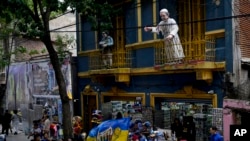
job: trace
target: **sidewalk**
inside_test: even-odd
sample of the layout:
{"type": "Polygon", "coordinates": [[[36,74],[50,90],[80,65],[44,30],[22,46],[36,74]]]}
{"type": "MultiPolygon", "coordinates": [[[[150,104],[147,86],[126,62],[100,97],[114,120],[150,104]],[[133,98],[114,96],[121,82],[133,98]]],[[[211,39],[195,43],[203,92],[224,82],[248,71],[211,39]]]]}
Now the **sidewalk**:
{"type": "Polygon", "coordinates": [[[28,137],[23,133],[22,132],[20,133],[17,135],[16,135],[9,133],[10,134],[6,137],[6,141],[29,141],[31,140],[26,138],[28,137]]]}
{"type": "MultiPolygon", "coordinates": [[[[26,136],[23,130],[22,131],[20,130],[19,131],[17,135],[14,135],[14,133],[11,133],[9,130],[9,134],[10,135],[6,136],[6,141],[30,141],[30,139],[27,139],[27,134],[26,136]]],[[[0,134],[1,132],[2,127],[0,124],[0,134]]],[[[20,125],[20,128],[21,129],[23,125],[20,125]]]]}

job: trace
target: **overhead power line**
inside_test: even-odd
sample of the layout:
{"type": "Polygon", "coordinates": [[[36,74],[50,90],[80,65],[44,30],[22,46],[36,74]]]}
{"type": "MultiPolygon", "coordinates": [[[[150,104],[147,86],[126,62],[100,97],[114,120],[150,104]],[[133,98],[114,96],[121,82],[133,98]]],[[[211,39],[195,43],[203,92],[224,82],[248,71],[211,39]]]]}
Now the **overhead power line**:
{"type": "MultiPolygon", "coordinates": [[[[184,22],[178,23],[178,25],[185,24],[197,23],[202,22],[207,22],[216,21],[230,19],[234,19],[246,17],[250,17],[250,12],[249,14],[245,14],[237,15],[222,17],[207,19],[196,20],[187,22],[184,22]]],[[[89,32],[92,30],[78,31],[63,31],[61,30],[59,31],[59,29],[63,29],[68,27],[78,25],[82,23],[80,22],[78,23],[72,24],[64,26],[51,30],[50,31],[50,32],[89,32]]],[[[135,26],[133,27],[117,28],[113,28],[113,30],[131,29],[143,28],[146,26],[135,26]]],[[[151,25],[152,26],[158,26],[156,25],[151,25]]],[[[149,25],[147,25],[147,26],[151,26],[149,25]]]]}

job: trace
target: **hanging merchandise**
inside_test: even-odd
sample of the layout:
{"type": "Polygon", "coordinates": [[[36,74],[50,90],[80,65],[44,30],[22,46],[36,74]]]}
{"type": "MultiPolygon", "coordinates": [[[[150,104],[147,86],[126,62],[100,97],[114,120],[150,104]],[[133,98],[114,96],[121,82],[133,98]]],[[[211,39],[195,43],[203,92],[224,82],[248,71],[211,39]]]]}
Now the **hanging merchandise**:
{"type": "Polygon", "coordinates": [[[221,108],[213,108],[211,109],[213,117],[212,120],[212,125],[217,127],[220,132],[223,130],[223,109],[221,108]]]}
{"type": "Polygon", "coordinates": [[[212,115],[205,114],[199,113],[198,114],[194,114],[194,121],[196,129],[196,141],[208,141],[209,133],[209,131],[208,133],[210,126],[211,128],[211,119],[212,115]]]}
{"type": "Polygon", "coordinates": [[[159,127],[166,129],[170,129],[170,126],[173,122],[175,118],[179,119],[183,124],[184,128],[183,135],[185,140],[186,139],[200,141],[207,141],[210,134],[209,132],[209,128],[213,125],[217,126],[220,130],[222,126],[222,124],[220,124],[222,120],[222,112],[217,108],[213,110],[212,105],[207,103],[187,102],[173,102],[169,101],[167,102],[161,102],[161,110],[156,110],[155,113],[154,122],[156,126],[159,125],[159,127]],[[163,118],[157,118],[157,116],[163,116],[163,118]],[[157,119],[161,120],[162,121],[157,121],[157,119]],[[216,116],[213,115],[218,115],[216,116]]]}

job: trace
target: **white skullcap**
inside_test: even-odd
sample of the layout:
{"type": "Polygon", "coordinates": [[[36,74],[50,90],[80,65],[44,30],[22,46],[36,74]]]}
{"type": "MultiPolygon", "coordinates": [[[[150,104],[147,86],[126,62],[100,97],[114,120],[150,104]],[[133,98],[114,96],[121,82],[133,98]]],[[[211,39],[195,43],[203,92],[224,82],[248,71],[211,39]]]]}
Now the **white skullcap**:
{"type": "Polygon", "coordinates": [[[166,12],[165,13],[169,14],[168,10],[165,8],[163,9],[162,10],[161,8],[160,13],[162,12],[166,12]]]}

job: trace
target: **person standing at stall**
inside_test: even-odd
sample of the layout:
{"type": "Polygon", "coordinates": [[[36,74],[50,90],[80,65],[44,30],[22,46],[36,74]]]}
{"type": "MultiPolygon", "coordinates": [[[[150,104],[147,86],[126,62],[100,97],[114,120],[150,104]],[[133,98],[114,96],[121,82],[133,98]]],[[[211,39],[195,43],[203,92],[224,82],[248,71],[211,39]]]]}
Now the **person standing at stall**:
{"type": "Polygon", "coordinates": [[[176,137],[178,141],[182,138],[183,130],[183,126],[178,118],[176,118],[175,117],[174,122],[175,123],[171,124],[171,130],[172,136],[175,136],[176,137]]]}

